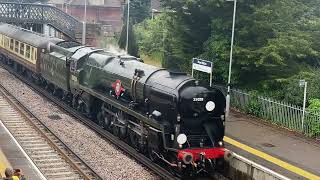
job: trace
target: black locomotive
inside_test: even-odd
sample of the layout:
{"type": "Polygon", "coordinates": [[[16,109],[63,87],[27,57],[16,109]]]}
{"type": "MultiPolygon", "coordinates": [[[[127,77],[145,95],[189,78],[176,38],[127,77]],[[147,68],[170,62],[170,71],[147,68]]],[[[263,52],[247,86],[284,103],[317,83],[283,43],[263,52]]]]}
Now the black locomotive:
{"type": "Polygon", "coordinates": [[[100,49],[84,46],[77,43],[49,37],[6,24],[0,24],[0,50],[1,60],[29,78],[36,83],[43,86],[82,113],[96,121],[104,128],[125,141],[142,153],[147,154],[152,160],[163,162],[176,172],[189,174],[203,171],[212,172],[216,169],[218,161],[224,157],[223,139],[224,135],[225,107],[225,96],[217,89],[199,86],[193,78],[184,73],[173,72],[145,64],[135,57],[124,55],[119,55],[100,49]]]}

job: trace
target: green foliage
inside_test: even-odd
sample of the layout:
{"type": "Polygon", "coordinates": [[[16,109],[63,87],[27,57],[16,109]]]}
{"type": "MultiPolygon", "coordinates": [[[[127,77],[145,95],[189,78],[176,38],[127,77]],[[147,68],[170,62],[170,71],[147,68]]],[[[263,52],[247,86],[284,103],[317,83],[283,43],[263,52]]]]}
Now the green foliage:
{"type": "Polygon", "coordinates": [[[307,89],[307,101],[308,99],[319,98],[320,100],[320,71],[316,69],[312,69],[308,68],[310,69],[306,69],[298,74],[285,79],[286,78],[280,79],[275,79],[274,81],[270,81],[260,92],[261,93],[265,96],[269,97],[273,97],[276,99],[280,99],[283,101],[288,102],[292,104],[302,106],[303,102],[303,99],[304,87],[299,87],[299,80],[304,79],[308,82],[307,89]],[[274,91],[270,91],[270,89],[274,89],[274,91]]]}
{"type": "MultiPolygon", "coordinates": [[[[129,54],[133,56],[138,56],[138,49],[137,44],[134,33],[133,32],[133,28],[131,24],[129,26],[129,35],[128,39],[129,43],[128,44],[128,54],[129,54]]],[[[127,31],[127,27],[125,23],[122,28],[121,34],[118,42],[118,46],[122,49],[126,49],[127,31]]]]}
{"type": "Polygon", "coordinates": [[[319,121],[320,113],[320,99],[312,99],[308,102],[310,102],[310,104],[307,109],[308,112],[311,113],[309,116],[314,116],[317,118],[311,118],[307,119],[306,126],[310,129],[309,136],[311,137],[315,137],[320,136],[320,119],[319,121]]]}
{"type": "MultiPolygon", "coordinates": [[[[308,98],[320,98],[319,73],[316,69],[320,66],[320,17],[318,5],[320,0],[273,0],[251,1],[239,0],[237,6],[234,47],[231,81],[233,86],[246,90],[257,90],[261,94],[294,104],[301,105],[303,97],[303,89],[299,88],[298,83],[299,79],[306,79],[308,83],[308,98]]],[[[146,20],[135,27],[139,44],[139,51],[148,54],[155,52],[163,53],[163,66],[190,72],[191,68],[191,58],[198,57],[212,61],[214,65],[214,83],[226,84],[228,75],[233,8],[233,3],[222,0],[161,0],[168,12],[153,20],[146,20]]]]}
{"type": "Polygon", "coordinates": [[[140,57],[143,59],[144,63],[152,65],[158,67],[162,67],[161,60],[163,58],[163,54],[160,54],[156,52],[150,55],[140,54],[140,57]]]}
{"type": "Polygon", "coordinates": [[[154,20],[148,19],[139,24],[135,25],[134,30],[137,40],[139,48],[139,52],[143,54],[150,55],[155,52],[158,52],[163,53],[164,49],[164,42],[165,34],[167,33],[165,27],[166,27],[164,19],[165,19],[165,14],[164,14],[157,16],[154,20]]]}
{"type": "Polygon", "coordinates": [[[319,114],[320,112],[320,99],[312,99],[310,100],[309,101],[310,105],[308,107],[307,111],[315,114],[319,114]]]}
{"type": "MultiPolygon", "coordinates": [[[[313,35],[306,31],[307,25],[302,22],[307,11],[309,10],[308,3],[303,3],[296,1],[278,0],[280,1],[269,1],[268,3],[264,1],[246,3],[240,2],[238,7],[235,33],[235,51],[233,60],[233,68],[232,72],[235,77],[232,82],[239,86],[250,89],[264,89],[271,84],[275,83],[276,79],[286,79],[300,72],[305,66],[314,66],[319,64],[319,58],[318,47],[314,45],[319,42],[313,40],[313,35]]],[[[228,57],[228,53],[230,46],[227,40],[230,39],[230,33],[232,17],[228,19],[222,17],[212,20],[212,31],[211,36],[205,44],[209,44],[206,53],[212,56],[211,51],[219,55],[219,63],[223,64],[222,69],[217,69],[224,75],[221,79],[226,80],[225,76],[228,66],[224,65],[229,61],[228,57]]]]}
{"type": "Polygon", "coordinates": [[[310,129],[309,133],[308,134],[309,137],[319,137],[320,135],[320,122],[316,120],[313,119],[311,120],[306,123],[307,125],[310,129]]]}
{"type": "Polygon", "coordinates": [[[254,91],[253,91],[249,93],[250,97],[249,102],[245,110],[247,113],[255,116],[260,117],[260,116],[262,112],[262,107],[261,100],[259,100],[258,92],[254,91]]]}
{"type": "Polygon", "coordinates": [[[173,33],[171,32],[169,27],[173,27],[173,19],[170,13],[162,13],[152,20],[153,19],[147,19],[141,23],[135,25],[135,34],[137,38],[139,49],[139,53],[151,56],[155,54],[160,58],[161,63],[163,67],[171,69],[179,69],[180,63],[179,65],[178,60],[174,60],[178,54],[173,52],[174,42],[177,40],[173,37],[173,33]]]}
{"type": "MultiPolygon", "coordinates": [[[[129,35],[128,42],[129,40],[128,49],[128,53],[133,56],[138,56],[138,47],[133,29],[133,25],[141,22],[146,19],[149,15],[149,11],[151,3],[151,1],[149,0],[132,0],[130,1],[129,28],[129,35]]],[[[118,44],[120,48],[125,49],[126,47],[127,27],[127,23],[128,5],[126,5],[125,9],[124,7],[123,25],[118,44]]]]}
{"type": "MultiPolygon", "coordinates": [[[[146,18],[150,16],[150,12],[149,14],[151,4],[151,0],[130,0],[130,23],[134,25],[135,24],[139,23],[146,19],[146,18]]],[[[126,22],[127,20],[127,12],[128,8],[127,3],[125,7],[124,6],[124,11],[123,22],[126,22]]]]}

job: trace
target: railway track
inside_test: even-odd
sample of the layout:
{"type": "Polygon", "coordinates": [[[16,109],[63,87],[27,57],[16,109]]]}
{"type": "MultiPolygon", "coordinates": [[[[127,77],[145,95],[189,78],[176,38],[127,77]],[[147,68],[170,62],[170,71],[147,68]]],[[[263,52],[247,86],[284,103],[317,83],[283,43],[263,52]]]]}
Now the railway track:
{"type": "Polygon", "coordinates": [[[179,178],[173,175],[165,169],[157,164],[152,162],[152,161],[142,154],[137,152],[136,149],[133,148],[124,142],[122,141],[111,133],[105,130],[91,120],[86,117],[82,115],[71,107],[44,89],[30,82],[24,77],[14,71],[10,68],[0,62],[0,66],[4,68],[19,79],[31,87],[32,89],[41,94],[48,99],[53,102],[60,107],[66,112],[70,114],[76,118],[78,120],[93,130],[97,133],[102,137],[106,139],[115,145],[123,151],[127,153],[132,157],[158,175],[162,178],[168,180],[175,180],[179,179],[179,178]]]}
{"type": "Polygon", "coordinates": [[[67,180],[80,179],[101,179],[90,167],[75,154],[56,136],[29,111],[13,96],[0,84],[0,118],[2,122],[19,143],[30,158],[47,179],[63,179],[67,180]]]}

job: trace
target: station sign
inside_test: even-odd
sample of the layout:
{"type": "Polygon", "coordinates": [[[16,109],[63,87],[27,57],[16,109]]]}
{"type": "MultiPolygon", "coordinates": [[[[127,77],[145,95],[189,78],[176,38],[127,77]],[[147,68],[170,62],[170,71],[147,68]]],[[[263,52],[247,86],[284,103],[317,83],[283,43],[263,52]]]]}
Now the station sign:
{"type": "Polygon", "coordinates": [[[209,73],[210,75],[210,88],[212,84],[212,75],[213,63],[210,61],[197,58],[193,58],[192,61],[192,78],[194,74],[194,70],[200,71],[202,72],[209,73]]]}
{"type": "Polygon", "coordinates": [[[196,58],[193,58],[192,67],[194,70],[203,71],[201,72],[211,73],[212,71],[212,62],[210,61],[200,59],[196,58]]]}

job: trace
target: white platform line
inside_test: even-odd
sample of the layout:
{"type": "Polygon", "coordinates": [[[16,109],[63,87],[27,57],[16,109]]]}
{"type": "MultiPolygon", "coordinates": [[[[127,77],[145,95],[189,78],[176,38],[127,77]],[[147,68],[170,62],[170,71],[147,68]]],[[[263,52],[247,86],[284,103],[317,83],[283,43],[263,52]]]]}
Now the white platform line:
{"type": "Polygon", "coordinates": [[[41,179],[43,180],[47,180],[47,178],[45,177],[34,163],[27,154],[17,141],[11,133],[4,125],[0,119],[0,124],[5,130],[7,132],[11,138],[15,143],[24,155],[28,160],[33,167],[36,171],[41,179]]]}

